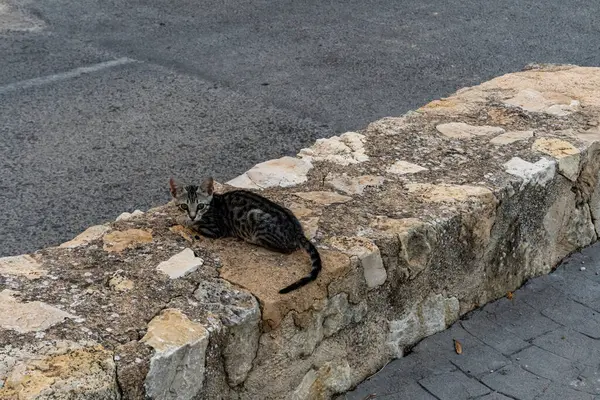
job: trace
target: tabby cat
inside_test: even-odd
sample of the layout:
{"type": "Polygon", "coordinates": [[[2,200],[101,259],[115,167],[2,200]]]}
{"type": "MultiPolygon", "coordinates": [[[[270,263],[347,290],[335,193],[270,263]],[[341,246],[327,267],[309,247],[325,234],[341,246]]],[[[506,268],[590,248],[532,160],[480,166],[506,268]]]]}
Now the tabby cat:
{"type": "Polygon", "coordinates": [[[220,194],[214,192],[214,180],[210,177],[202,182],[200,186],[190,185],[185,186],[171,178],[169,182],[171,194],[179,208],[187,213],[192,228],[204,236],[210,238],[236,237],[271,250],[283,253],[290,253],[302,247],[310,256],[312,265],[311,273],[279,291],[282,294],[290,292],[303,286],[316,279],[322,267],[320,256],[314,245],[305,237],[301,224],[291,211],[255,193],[244,190],[235,190],[220,194]]]}

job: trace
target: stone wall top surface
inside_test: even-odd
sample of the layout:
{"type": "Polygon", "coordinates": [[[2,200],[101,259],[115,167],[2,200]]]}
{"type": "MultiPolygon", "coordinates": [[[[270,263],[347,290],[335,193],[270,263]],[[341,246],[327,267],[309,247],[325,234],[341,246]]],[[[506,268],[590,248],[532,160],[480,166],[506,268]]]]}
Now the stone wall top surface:
{"type": "MultiPolygon", "coordinates": [[[[296,398],[315,398],[315,387],[324,387],[322,398],[348,388],[383,361],[384,355],[359,368],[352,356],[342,359],[318,354],[343,354],[360,336],[326,342],[349,326],[360,326],[368,307],[379,319],[363,326],[376,337],[378,329],[394,339],[410,330],[411,334],[393,342],[402,346],[440,329],[457,316],[502,293],[505,288],[470,276],[484,276],[516,286],[527,276],[545,272],[569,252],[596,239],[595,223],[600,207],[595,204],[600,146],[600,68],[565,66],[535,66],[528,70],[506,75],[429,104],[398,118],[385,118],[369,125],[365,130],[320,140],[297,156],[264,162],[219,188],[222,192],[240,187],[255,190],[293,210],[322,254],[324,269],[315,283],[283,296],[277,291],[310,271],[308,256],[300,251],[291,255],[278,254],[231,239],[209,240],[181,226],[181,213],[170,204],[150,210],[121,216],[118,221],[90,228],[69,242],[28,255],[0,259],[0,311],[0,341],[0,398],[50,398],[51,393],[76,392],[93,399],[141,398],[143,391],[173,398],[211,398],[210,393],[229,390],[249,399],[259,391],[259,376],[280,368],[294,375],[279,394],[294,391],[296,398]],[[497,240],[514,240],[516,253],[540,263],[521,273],[485,270],[497,240]],[[543,257],[520,242],[527,228],[551,238],[553,250],[543,257]],[[512,210],[511,199],[528,197],[544,211],[537,215],[535,209],[512,210]],[[180,375],[191,362],[201,366],[191,372],[205,376],[193,385],[180,375]],[[439,310],[438,318],[415,327],[423,310],[439,310]],[[64,356],[86,371],[67,374],[64,356]],[[566,232],[561,226],[568,218],[584,221],[566,232]],[[439,261],[453,245],[460,254],[448,261],[439,261]],[[171,331],[160,326],[175,319],[179,322],[171,331]],[[475,272],[464,270],[471,262],[481,268],[475,272]],[[285,368],[292,359],[296,373],[285,368]]],[[[496,259],[511,257],[500,250],[496,259]]]]}

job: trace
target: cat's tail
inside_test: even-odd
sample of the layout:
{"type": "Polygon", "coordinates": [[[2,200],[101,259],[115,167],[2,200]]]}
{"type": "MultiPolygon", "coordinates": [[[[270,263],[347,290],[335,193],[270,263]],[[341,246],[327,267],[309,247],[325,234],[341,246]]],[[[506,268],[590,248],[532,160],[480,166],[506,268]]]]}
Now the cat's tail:
{"type": "Polygon", "coordinates": [[[302,240],[302,247],[310,256],[311,260],[312,268],[309,274],[290,285],[278,291],[282,294],[288,293],[301,287],[315,280],[322,268],[322,264],[320,256],[315,246],[307,239],[303,235],[302,240]]]}

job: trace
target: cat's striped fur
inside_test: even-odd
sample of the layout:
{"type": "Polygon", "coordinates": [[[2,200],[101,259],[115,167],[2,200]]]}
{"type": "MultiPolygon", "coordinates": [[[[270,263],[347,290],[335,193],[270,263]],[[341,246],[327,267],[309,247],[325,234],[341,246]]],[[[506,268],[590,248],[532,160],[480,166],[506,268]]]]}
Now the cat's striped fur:
{"type": "Polygon", "coordinates": [[[214,193],[213,182],[212,178],[205,179],[200,186],[190,185],[182,185],[171,178],[169,183],[171,193],[175,201],[182,210],[187,212],[192,228],[204,236],[211,238],[236,237],[271,250],[283,253],[290,253],[298,249],[303,249],[310,255],[312,266],[311,272],[306,276],[279,291],[279,293],[287,293],[303,286],[316,279],[322,267],[319,253],[313,244],[305,237],[301,224],[291,211],[255,193],[244,190],[238,190],[227,192],[222,194],[214,193]]]}

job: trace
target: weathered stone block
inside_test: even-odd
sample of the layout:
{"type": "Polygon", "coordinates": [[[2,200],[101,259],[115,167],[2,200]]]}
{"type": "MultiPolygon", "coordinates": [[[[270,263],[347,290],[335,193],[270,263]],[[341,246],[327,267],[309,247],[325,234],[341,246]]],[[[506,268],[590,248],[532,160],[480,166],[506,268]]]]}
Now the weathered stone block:
{"type": "Polygon", "coordinates": [[[209,332],[201,325],[190,320],[177,309],[167,309],[150,321],[146,335],[142,338],[142,342],[154,348],[155,352],[151,359],[150,369],[145,380],[146,394],[152,399],[178,399],[187,400],[196,398],[200,395],[203,386],[205,367],[205,354],[208,343],[209,332]]]}

